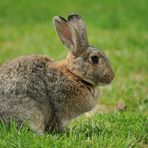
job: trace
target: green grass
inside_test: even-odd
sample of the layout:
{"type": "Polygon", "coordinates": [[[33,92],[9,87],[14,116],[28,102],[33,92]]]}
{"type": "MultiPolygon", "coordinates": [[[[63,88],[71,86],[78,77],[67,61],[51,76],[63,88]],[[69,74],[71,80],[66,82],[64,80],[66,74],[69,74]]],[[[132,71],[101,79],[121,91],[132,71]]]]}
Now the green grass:
{"type": "Polygon", "coordinates": [[[146,117],[148,112],[148,64],[147,60],[148,56],[148,13],[147,9],[148,1],[146,0],[91,0],[77,0],[73,2],[66,0],[59,0],[50,1],[46,0],[42,1],[38,0],[4,0],[0,2],[0,64],[21,55],[38,54],[45,54],[57,60],[63,59],[66,55],[67,51],[60,42],[56,34],[52,25],[52,20],[53,16],[58,15],[66,16],[71,13],[74,12],[82,15],[86,23],[89,41],[93,45],[101,49],[109,56],[115,71],[115,78],[112,84],[101,88],[101,94],[98,102],[109,108],[110,112],[114,112],[116,105],[119,100],[123,100],[127,107],[126,113],[109,113],[97,114],[89,118],[83,117],[74,122],[69,125],[70,131],[69,135],[49,134],[42,136],[38,136],[24,128],[19,131],[16,130],[14,125],[9,131],[0,123],[0,147],[63,147],[129,147],[132,145],[135,147],[146,147],[146,129],[147,121],[146,117]]]}
{"type": "Polygon", "coordinates": [[[126,147],[142,147],[146,146],[148,133],[147,135],[146,130],[148,130],[147,125],[146,118],[147,117],[140,114],[128,113],[112,113],[108,114],[97,114],[91,117],[82,117],[78,120],[72,122],[69,126],[68,132],[64,134],[46,134],[42,136],[39,136],[30,131],[25,127],[23,127],[19,130],[17,131],[14,123],[12,124],[10,129],[8,130],[4,125],[0,125],[0,147],[6,148],[11,147],[24,148],[22,147],[29,148],[44,147],[42,148],[49,147],[58,147],[65,148],[69,147],[72,148],[79,147],[77,148],[84,147],[91,147],[95,148],[102,147],[112,147],[110,148],[119,147],[126,147]]]}

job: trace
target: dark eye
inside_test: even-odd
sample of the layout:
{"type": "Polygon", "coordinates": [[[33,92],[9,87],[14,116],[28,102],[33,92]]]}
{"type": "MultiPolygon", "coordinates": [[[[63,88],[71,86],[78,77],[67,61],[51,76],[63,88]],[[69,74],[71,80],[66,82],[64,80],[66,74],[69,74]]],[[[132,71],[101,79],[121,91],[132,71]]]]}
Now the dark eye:
{"type": "Polygon", "coordinates": [[[92,56],[91,59],[92,62],[96,64],[99,62],[99,57],[97,56],[92,56]]]}

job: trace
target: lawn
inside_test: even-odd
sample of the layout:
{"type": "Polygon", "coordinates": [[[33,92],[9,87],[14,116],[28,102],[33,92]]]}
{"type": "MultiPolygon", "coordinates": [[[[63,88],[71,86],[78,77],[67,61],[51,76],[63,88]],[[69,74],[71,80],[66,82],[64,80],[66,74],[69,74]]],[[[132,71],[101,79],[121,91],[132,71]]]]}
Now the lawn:
{"type": "Polygon", "coordinates": [[[0,123],[0,148],[6,147],[31,147],[29,148],[38,147],[99,147],[148,147],[148,117],[147,119],[148,111],[148,44],[148,12],[147,8],[148,4],[148,0],[91,0],[77,0],[72,2],[68,0],[56,0],[52,1],[46,0],[42,1],[38,0],[4,0],[0,2],[0,65],[5,62],[21,55],[38,54],[47,55],[58,61],[67,55],[67,49],[61,44],[56,34],[52,24],[52,18],[56,15],[66,16],[69,14],[74,12],[80,14],[85,19],[89,40],[91,44],[101,49],[110,57],[115,73],[115,79],[111,85],[102,87],[100,89],[101,94],[98,103],[103,106],[103,111],[98,109],[96,113],[90,116],[83,116],[71,122],[68,127],[68,133],[62,134],[46,134],[42,136],[38,136],[33,133],[34,132],[28,131],[27,127],[23,127],[18,131],[13,123],[10,130],[0,123]],[[117,106],[118,102],[122,102],[126,106],[126,110],[119,112],[116,106],[117,106]]]}

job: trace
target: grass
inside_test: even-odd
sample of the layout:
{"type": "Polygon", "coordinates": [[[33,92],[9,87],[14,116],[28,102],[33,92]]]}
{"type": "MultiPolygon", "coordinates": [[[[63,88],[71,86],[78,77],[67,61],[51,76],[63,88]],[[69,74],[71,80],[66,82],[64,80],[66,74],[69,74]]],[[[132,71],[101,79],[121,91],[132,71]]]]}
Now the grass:
{"type": "Polygon", "coordinates": [[[142,114],[126,113],[111,113],[109,114],[97,114],[91,117],[86,118],[82,116],[79,120],[73,121],[69,126],[69,130],[68,128],[69,133],[61,134],[46,134],[42,136],[39,136],[30,131],[25,127],[22,127],[18,132],[14,123],[12,124],[10,129],[8,131],[3,124],[0,127],[1,132],[0,135],[0,147],[7,147],[5,148],[12,147],[22,148],[25,147],[29,148],[44,147],[60,147],[65,148],[69,147],[72,148],[79,147],[77,148],[84,147],[92,147],[96,148],[101,147],[112,147],[110,148],[119,147],[142,147],[146,146],[147,141],[147,137],[146,130],[148,130],[146,124],[146,116],[140,115],[142,114]]]}
{"type": "Polygon", "coordinates": [[[0,124],[0,147],[81,147],[147,147],[147,142],[146,137],[148,136],[146,131],[147,126],[148,90],[148,64],[147,60],[148,52],[148,21],[147,0],[95,0],[91,1],[87,0],[77,0],[73,2],[67,0],[61,1],[56,0],[52,1],[28,0],[6,0],[0,2],[0,64],[21,55],[38,54],[45,54],[57,60],[63,59],[66,55],[67,51],[60,42],[52,26],[52,17],[56,15],[66,16],[71,13],[75,12],[82,15],[85,20],[87,27],[88,37],[91,44],[101,49],[109,56],[115,71],[116,76],[112,84],[101,88],[101,94],[99,103],[104,105],[110,109],[110,113],[105,113],[101,114],[97,113],[91,117],[82,117],[69,125],[70,130],[69,135],[51,134],[47,134],[43,136],[38,136],[33,133],[24,127],[21,130],[17,131],[14,124],[9,130],[0,124]],[[127,109],[125,113],[113,112],[119,99],[125,102],[127,109]]]}

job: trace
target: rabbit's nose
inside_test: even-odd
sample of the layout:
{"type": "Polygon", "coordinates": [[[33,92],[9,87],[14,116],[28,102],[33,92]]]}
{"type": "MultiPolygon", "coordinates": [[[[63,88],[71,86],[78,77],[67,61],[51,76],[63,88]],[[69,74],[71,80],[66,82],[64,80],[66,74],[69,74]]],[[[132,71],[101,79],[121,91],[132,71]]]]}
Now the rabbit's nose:
{"type": "Polygon", "coordinates": [[[104,83],[108,84],[111,83],[111,82],[114,78],[115,75],[114,72],[110,72],[112,73],[105,74],[102,79],[104,82],[104,83]]]}

